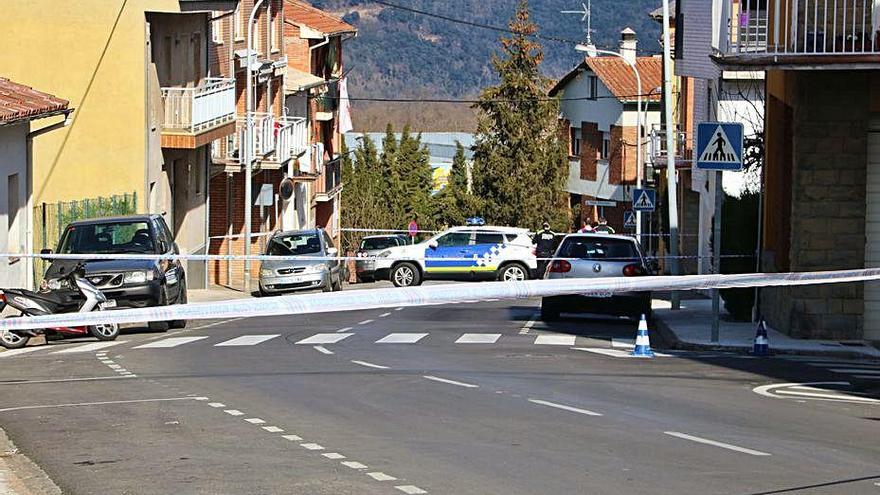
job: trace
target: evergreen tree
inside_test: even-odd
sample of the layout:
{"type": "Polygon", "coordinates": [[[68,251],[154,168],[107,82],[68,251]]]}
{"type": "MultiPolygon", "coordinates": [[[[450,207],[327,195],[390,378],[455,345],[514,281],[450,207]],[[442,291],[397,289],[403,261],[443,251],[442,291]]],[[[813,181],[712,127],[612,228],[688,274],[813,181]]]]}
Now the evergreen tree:
{"type": "MultiPolygon", "coordinates": [[[[342,152],[343,156],[342,167],[343,182],[345,186],[342,193],[342,212],[341,223],[344,228],[384,228],[389,218],[389,211],[376,198],[381,195],[385,185],[380,173],[378,153],[375,144],[368,136],[364,136],[362,143],[354,152],[354,161],[343,144],[342,152]]],[[[343,247],[346,251],[351,250],[356,250],[364,233],[359,232],[343,231],[343,247]]]]}
{"type": "Polygon", "coordinates": [[[464,147],[456,141],[456,151],[450,171],[446,187],[435,196],[435,215],[438,225],[463,225],[468,217],[480,215],[479,201],[470,191],[468,185],[468,167],[464,147]]]}
{"type": "Polygon", "coordinates": [[[555,229],[568,230],[569,223],[568,195],[565,191],[568,164],[566,145],[560,134],[558,121],[559,101],[546,99],[550,83],[538,70],[544,54],[540,45],[533,37],[537,29],[530,19],[527,0],[521,0],[517,12],[508,24],[513,36],[501,39],[502,55],[493,57],[492,64],[500,79],[500,84],[483,89],[476,107],[479,115],[473,170],[475,195],[483,199],[483,215],[488,223],[536,228],[547,219],[555,229]]]}
{"type": "Polygon", "coordinates": [[[382,143],[382,152],[380,157],[378,170],[385,188],[376,196],[387,207],[390,225],[385,228],[400,228],[406,214],[401,199],[403,194],[401,178],[398,163],[398,143],[391,124],[386,125],[386,133],[382,143]]]}
{"type": "Polygon", "coordinates": [[[432,228],[433,221],[432,200],[431,196],[433,185],[433,172],[430,164],[428,150],[421,145],[421,135],[412,135],[409,125],[406,125],[402,133],[398,144],[396,165],[396,175],[400,181],[400,191],[401,195],[398,199],[405,216],[404,222],[408,223],[411,218],[416,216],[421,228],[432,228]]]}

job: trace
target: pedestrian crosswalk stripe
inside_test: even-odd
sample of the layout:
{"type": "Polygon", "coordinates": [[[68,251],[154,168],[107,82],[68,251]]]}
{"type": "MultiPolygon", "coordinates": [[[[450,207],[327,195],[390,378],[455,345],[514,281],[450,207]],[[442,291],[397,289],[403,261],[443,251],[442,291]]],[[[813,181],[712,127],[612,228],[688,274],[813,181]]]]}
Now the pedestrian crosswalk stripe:
{"type": "Polygon", "coordinates": [[[353,333],[319,333],[295,343],[299,345],[320,345],[337,343],[353,335],[353,333]]]}
{"type": "Polygon", "coordinates": [[[455,343],[462,344],[495,344],[501,336],[501,334],[494,334],[486,333],[488,334],[476,333],[465,333],[455,341],[455,343]]]}
{"type": "Polygon", "coordinates": [[[576,336],[562,335],[540,335],[535,338],[534,345],[550,345],[575,346],[576,336]]]}
{"type": "Polygon", "coordinates": [[[173,348],[185,344],[208,338],[207,336],[196,336],[192,337],[174,337],[165,339],[134,347],[134,349],[155,348],[173,348]]]}
{"type": "Polygon", "coordinates": [[[67,346],[67,348],[51,353],[53,354],[60,354],[77,353],[90,352],[125,343],[127,341],[113,341],[109,342],[97,342],[76,346],[67,346]]]}
{"type": "Polygon", "coordinates": [[[272,334],[268,335],[246,335],[237,337],[214,345],[216,346],[250,346],[259,344],[278,337],[281,335],[279,334],[272,334]]]}
{"type": "Polygon", "coordinates": [[[5,350],[0,353],[0,358],[6,358],[28,353],[49,348],[51,346],[35,346],[31,347],[26,347],[18,349],[5,350]]]}
{"type": "Polygon", "coordinates": [[[375,343],[388,343],[409,344],[413,344],[418,342],[425,337],[428,336],[428,333],[392,333],[376,341],[375,343]]]}

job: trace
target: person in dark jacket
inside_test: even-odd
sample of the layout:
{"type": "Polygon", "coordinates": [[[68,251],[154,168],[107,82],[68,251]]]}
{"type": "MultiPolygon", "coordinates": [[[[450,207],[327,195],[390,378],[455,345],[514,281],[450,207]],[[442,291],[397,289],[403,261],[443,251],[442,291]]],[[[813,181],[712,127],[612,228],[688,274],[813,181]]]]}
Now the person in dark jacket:
{"type": "Polygon", "coordinates": [[[603,216],[599,220],[599,224],[593,230],[598,233],[615,234],[615,230],[607,224],[607,220],[603,216]]]}
{"type": "Polygon", "coordinates": [[[542,226],[542,230],[536,233],[532,240],[536,247],[536,257],[540,259],[538,261],[538,270],[537,277],[542,278],[546,270],[549,260],[541,260],[540,258],[550,258],[554,254],[556,233],[551,230],[548,222],[544,222],[542,226]]]}

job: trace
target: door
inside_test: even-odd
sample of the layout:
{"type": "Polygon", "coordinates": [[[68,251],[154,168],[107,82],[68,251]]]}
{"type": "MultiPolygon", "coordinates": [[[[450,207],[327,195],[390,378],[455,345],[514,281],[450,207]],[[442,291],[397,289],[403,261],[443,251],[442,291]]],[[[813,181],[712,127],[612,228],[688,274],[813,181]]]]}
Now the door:
{"type": "MultiPolygon", "coordinates": [[[[331,278],[331,284],[334,280],[338,280],[340,284],[343,278],[340,272],[341,264],[339,260],[329,261],[331,278]]],[[[326,256],[331,256],[327,250],[331,248],[335,248],[332,238],[328,235],[326,231],[322,230],[321,231],[325,247],[324,251],[326,256]]],[[[337,251],[333,256],[339,256],[339,252],[337,251]]]]}
{"type": "MultiPolygon", "coordinates": [[[[180,261],[176,259],[164,259],[160,261],[160,268],[164,273],[166,295],[168,304],[172,304],[180,301],[181,288],[185,281],[185,274],[180,261]]],[[[167,255],[179,254],[176,246],[173,241],[173,237],[170,232],[164,220],[160,218],[154,222],[154,228],[156,233],[157,245],[160,254],[167,255]]]]}
{"type": "MultiPolygon", "coordinates": [[[[880,114],[875,114],[869,126],[867,140],[866,200],[865,223],[866,236],[865,257],[865,268],[880,267],[880,114]]],[[[880,339],[880,287],[876,284],[864,284],[864,339],[876,341],[880,339]]]]}
{"type": "Polygon", "coordinates": [[[430,274],[430,278],[457,278],[468,277],[475,262],[469,260],[470,245],[473,233],[469,232],[450,232],[436,239],[437,246],[433,248],[427,247],[425,253],[426,274],[430,274]]]}
{"type": "Polygon", "coordinates": [[[468,248],[467,256],[475,258],[475,265],[472,269],[477,277],[482,278],[493,278],[499,266],[505,245],[504,235],[499,232],[479,232],[475,234],[474,242],[468,248]]]}

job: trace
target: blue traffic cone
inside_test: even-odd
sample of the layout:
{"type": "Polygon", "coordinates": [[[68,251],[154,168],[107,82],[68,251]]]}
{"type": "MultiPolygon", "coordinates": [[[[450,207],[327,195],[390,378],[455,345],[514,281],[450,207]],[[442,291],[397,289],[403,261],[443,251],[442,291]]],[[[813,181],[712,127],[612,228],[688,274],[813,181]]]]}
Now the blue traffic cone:
{"type": "Polygon", "coordinates": [[[767,333],[765,320],[760,317],[756,330],[756,335],[754,340],[753,355],[758,356],[770,356],[770,350],[769,339],[767,333]]]}
{"type": "Polygon", "coordinates": [[[630,356],[636,357],[649,358],[653,358],[654,354],[651,349],[647,323],[645,315],[642,313],[635,342],[635,347],[630,356]]]}

